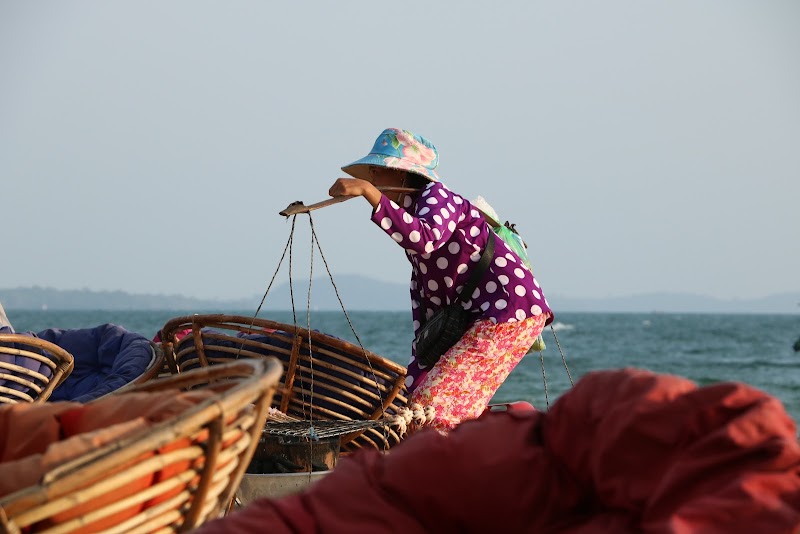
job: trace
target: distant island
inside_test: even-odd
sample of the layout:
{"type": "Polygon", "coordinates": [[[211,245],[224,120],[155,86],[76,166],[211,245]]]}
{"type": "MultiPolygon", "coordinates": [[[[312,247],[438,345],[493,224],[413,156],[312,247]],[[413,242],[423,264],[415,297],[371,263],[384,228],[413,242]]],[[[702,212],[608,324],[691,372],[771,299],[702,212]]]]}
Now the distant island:
{"type": "MultiPolygon", "coordinates": [[[[261,301],[262,294],[247,298],[223,300],[193,298],[181,295],[145,294],[132,294],[121,291],[65,290],[35,286],[24,288],[0,289],[0,303],[8,310],[217,310],[221,311],[242,310],[255,310],[261,301]]],[[[761,298],[724,300],[701,295],[656,293],[602,298],[583,298],[565,297],[554,294],[548,295],[548,299],[555,312],[667,313],[729,313],[800,314],[800,292],[773,295],[761,298]]],[[[409,306],[408,286],[404,283],[391,283],[355,275],[342,275],[337,278],[336,287],[346,310],[387,311],[407,310],[409,306]]],[[[291,294],[295,296],[295,309],[305,309],[307,300],[307,282],[293,282],[291,293],[288,281],[272,288],[263,305],[262,310],[291,310],[291,294]]],[[[341,306],[329,279],[319,279],[312,283],[311,310],[340,310],[341,306]]]]}

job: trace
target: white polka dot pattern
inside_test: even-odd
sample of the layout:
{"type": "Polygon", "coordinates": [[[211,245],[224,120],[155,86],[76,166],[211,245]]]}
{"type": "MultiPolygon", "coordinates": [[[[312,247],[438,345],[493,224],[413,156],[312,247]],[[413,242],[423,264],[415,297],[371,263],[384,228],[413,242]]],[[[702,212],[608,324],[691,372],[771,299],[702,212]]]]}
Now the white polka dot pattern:
{"type": "MultiPolygon", "coordinates": [[[[403,247],[412,266],[412,282],[410,287],[414,332],[418,330],[423,320],[445,304],[456,301],[458,293],[469,278],[471,271],[479,260],[491,230],[480,214],[468,201],[450,191],[443,183],[430,183],[415,200],[409,194],[403,199],[403,209],[384,196],[372,215],[372,221],[403,247]]],[[[494,322],[515,322],[544,313],[552,313],[537,281],[516,255],[500,238],[496,236],[494,258],[465,305],[474,315],[475,319],[488,319],[494,322]]]]}

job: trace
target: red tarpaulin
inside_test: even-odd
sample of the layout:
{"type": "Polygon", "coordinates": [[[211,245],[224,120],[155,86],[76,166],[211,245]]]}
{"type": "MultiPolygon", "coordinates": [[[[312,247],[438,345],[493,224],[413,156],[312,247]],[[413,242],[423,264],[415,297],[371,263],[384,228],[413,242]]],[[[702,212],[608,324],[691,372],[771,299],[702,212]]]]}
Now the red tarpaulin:
{"type": "Polygon", "coordinates": [[[589,373],[558,400],[547,413],[498,412],[464,423],[446,437],[429,430],[418,433],[384,455],[368,449],[341,460],[334,471],[305,492],[278,500],[258,499],[242,510],[206,525],[199,532],[403,533],[450,532],[625,533],[629,532],[688,533],[800,533],[800,452],[795,425],[778,400],[745,384],[729,383],[699,388],[684,378],[630,369],[589,373]]]}

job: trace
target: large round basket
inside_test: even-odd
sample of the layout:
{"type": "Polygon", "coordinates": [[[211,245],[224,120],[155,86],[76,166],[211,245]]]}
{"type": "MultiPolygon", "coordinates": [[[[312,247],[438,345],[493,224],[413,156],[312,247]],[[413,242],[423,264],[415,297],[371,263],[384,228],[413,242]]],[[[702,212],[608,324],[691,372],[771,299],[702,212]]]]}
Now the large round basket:
{"type": "MultiPolygon", "coordinates": [[[[161,332],[163,348],[167,364],[177,373],[243,358],[277,357],[284,364],[284,372],[271,406],[289,416],[300,420],[375,421],[406,406],[405,385],[406,368],[340,338],[293,325],[252,317],[219,314],[178,317],[167,322],[161,332]]],[[[363,447],[386,449],[400,442],[402,437],[393,428],[383,426],[358,430],[342,435],[341,444],[342,454],[363,447]]]]}
{"type": "Polygon", "coordinates": [[[156,379],[114,395],[123,398],[131,393],[154,392],[177,389],[204,389],[212,391],[207,399],[175,416],[85,454],[46,473],[40,483],[0,498],[0,532],[93,532],[97,531],[149,533],[156,532],[187,532],[208,520],[218,517],[228,509],[262,431],[271,399],[281,373],[281,364],[274,358],[259,360],[246,360],[200,369],[162,379],[156,379]],[[97,527],[104,522],[112,522],[114,527],[97,527]],[[151,481],[143,488],[142,480],[151,481]]]}

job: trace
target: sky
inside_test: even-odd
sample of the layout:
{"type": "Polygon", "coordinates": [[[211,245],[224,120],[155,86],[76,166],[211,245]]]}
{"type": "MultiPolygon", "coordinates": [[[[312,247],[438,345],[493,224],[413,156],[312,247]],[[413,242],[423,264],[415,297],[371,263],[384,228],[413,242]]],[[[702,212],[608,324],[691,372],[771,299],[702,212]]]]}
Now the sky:
{"type": "Polygon", "coordinates": [[[279,263],[292,231],[292,222],[278,215],[291,201],[321,202],[343,166],[367,154],[378,134],[387,126],[407,129],[431,139],[440,153],[439,175],[447,186],[469,199],[482,195],[504,219],[514,223],[528,244],[535,273],[553,306],[554,296],[597,298],[658,292],[693,293],[726,299],[753,298],[800,289],[800,2],[762,0],[551,2],[536,1],[470,2],[71,1],[0,1],[0,200],[4,246],[0,250],[0,289],[37,286],[228,299],[262,294],[272,279],[323,277],[359,274],[383,281],[407,283],[411,269],[401,248],[370,221],[370,206],[360,198],[313,212],[310,219],[325,261],[313,249],[308,215],[296,218],[291,262],[279,263]]]}

